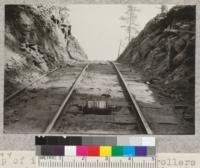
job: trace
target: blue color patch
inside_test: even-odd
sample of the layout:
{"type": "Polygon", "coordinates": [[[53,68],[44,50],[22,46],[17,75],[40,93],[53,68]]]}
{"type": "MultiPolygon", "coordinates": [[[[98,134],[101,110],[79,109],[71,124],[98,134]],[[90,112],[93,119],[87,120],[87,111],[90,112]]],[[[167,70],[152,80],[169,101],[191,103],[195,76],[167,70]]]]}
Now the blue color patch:
{"type": "Polygon", "coordinates": [[[124,154],[124,156],[135,156],[135,147],[133,146],[124,146],[123,152],[124,154]]]}

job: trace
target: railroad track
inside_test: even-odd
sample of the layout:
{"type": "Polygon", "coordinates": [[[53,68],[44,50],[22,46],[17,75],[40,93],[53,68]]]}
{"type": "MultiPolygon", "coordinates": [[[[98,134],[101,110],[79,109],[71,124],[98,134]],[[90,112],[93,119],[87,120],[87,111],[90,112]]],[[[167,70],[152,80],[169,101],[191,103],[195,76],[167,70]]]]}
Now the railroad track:
{"type": "Polygon", "coordinates": [[[153,134],[153,133],[148,123],[143,115],[141,110],[136,100],[130,91],[127,84],[126,83],[125,78],[124,80],[123,76],[115,64],[115,63],[112,62],[113,66],[114,66],[121,81],[126,90],[127,93],[131,101],[132,107],[134,110],[134,111],[137,115],[142,127],[147,134],[153,134]]]}
{"type": "Polygon", "coordinates": [[[68,92],[69,88],[72,84],[76,78],[86,65],[85,63],[81,63],[73,65],[55,69],[48,73],[41,76],[21,89],[14,92],[8,96],[4,100],[4,133],[42,133],[48,124],[50,119],[54,116],[55,112],[59,107],[65,96],[68,92]]]}
{"type": "Polygon", "coordinates": [[[73,84],[70,89],[66,97],[59,108],[52,120],[49,124],[44,133],[49,133],[55,124],[55,123],[63,110],[69,100],[69,99],[74,91],[79,82],[81,81],[82,77],[82,76],[86,70],[88,66],[88,63],[83,69],[73,84]]]}
{"type": "MultiPolygon", "coordinates": [[[[106,65],[86,65],[77,78],[74,82],[64,100],[44,131],[44,133],[93,133],[91,130],[93,129],[94,133],[109,133],[109,129],[113,129],[115,133],[120,128],[122,132],[125,128],[124,134],[128,133],[145,134],[153,134],[153,133],[148,123],[143,115],[141,110],[137,102],[134,97],[131,93],[125,80],[123,76],[115,63],[112,62],[106,65]],[[98,106],[105,106],[105,101],[102,101],[103,96],[107,100],[111,102],[110,106],[115,110],[108,114],[104,113],[100,115],[96,114],[87,113],[83,114],[84,106],[93,99],[98,102],[98,106]],[[102,88],[109,82],[113,85],[113,80],[116,87],[113,90],[117,90],[117,94],[121,92],[125,95],[123,99],[116,98],[112,98],[112,94],[112,89],[107,89],[109,94],[101,93],[101,87],[98,88],[97,85],[102,82],[103,83],[102,88]],[[90,84],[88,81],[91,82],[92,87],[88,88],[90,84]],[[110,75],[110,78],[106,78],[106,76],[110,75]],[[118,87],[119,83],[121,88],[118,87]],[[99,89],[99,93],[96,93],[99,89]],[[120,102],[122,105],[119,106],[120,102]],[[106,79],[101,79],[104,77],[106,79]],[[94,92],[95,88],[96,92],[94,92]]],[[[110,131],[111,135],[114,132],[110,131]]],[[[117,132],[118,134],[121,132],[117,132]]]]}

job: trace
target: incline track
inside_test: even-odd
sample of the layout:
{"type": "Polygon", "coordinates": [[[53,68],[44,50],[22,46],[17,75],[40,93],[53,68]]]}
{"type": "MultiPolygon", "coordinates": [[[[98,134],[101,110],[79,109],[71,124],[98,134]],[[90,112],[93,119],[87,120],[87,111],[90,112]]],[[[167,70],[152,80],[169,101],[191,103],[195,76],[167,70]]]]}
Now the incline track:
{"type": "Polygon", "coordinates": [[[88,63],[83,69],[73,84],[68,93],[66,97],[56,113],[56,114],[53,118],[53,119],[48,126],[45,131],[45,133],[49,133],[49,132],[53,127],[55,123],[62,111],[68,101],[74,90],[78,84],[81,80],[82,79],[82,75],[83,75],[88,66],[88,63]]]}
{"type": "Polygon", "coordinates": [[[149,134],[153,133],[147,122],[144,117],[135,99],[130,92],[125,80],[115,64],[116,63],[108,63],[104,65],[94,64],[87,65],[80,74],[73,84],[70,90],[58,110],[45,130],[44,133],[103,133],[117,134],[121,133],[149,134]],[[98,99],[102,97],[106,95],[105,100],[109,100],[115,108],[111,114],[100,115],[92,114],[83,114],[83,105],[85,101],[93,99],[98,99]],[[107,84],[109,89],[105,93],[100,89],[107,84]],[[118,92],[122,92],[125,97],[121,99],[117,98],[118,92]],[[110,75],[111,78],[103,79],[105,75],[110,75]],[[110,88],[114,85],[119,85],[114,88],[110,88]],[[109,86],[109,81],[112,85],[109,86]],[[115,132],[119,130],[122,132],[115,132]],[[90,84],[92,87],[89,88],[90,84]],[[121,103],[123,105],[118,105],[121,103]],[[98,77],[98,73],[100,74],[98,77]],[[100,87],[97,85],[101,85],[100,87]]]}
{"type": "Polygon", "coordinates": [[[138,120],[139,119],[142,126],[144,130],[145,130],[147,134],[153,134],[153,133],[148,123],[143,115],[139,106],[137,103],[137,102],[131,93],[126,83],[126,82],[121,73],[115,64],[115,63],[112,62],[112,63],[116,70],[122,83],[124,86],[131,101],[133,107],[138,116],[138,120]]]}
{"type": "Polygon", "coordinates": [[[93,63],[88,64],[84,63],[69,67],[60,68],[40,77],[36,80],[20,90],[15,92],[10,96],[5,99],[4,104],[5,114],[4,116],[5,132],[14,133],[74,133],[109,134],[151,134],[153,133],[146,120],[137,102],[131,93],[130,90],[127,84],[122,74],[115,63],[111,62],[103,62],[93,63]],[[84,112],[87,103],[91,101],[107,103],[103,113],[93,110],[89,113],[84,112]],[[106,111],[110,108],[110,112],[106,111]]]}
{"type": "Polygon", "coordinates": [[[47,125],[52,118],[59,107],[68,93],[70,88],[77,77],[87,64],[85,63],[78,63],[60,68],[42,76],[22,89],[15,92],[4,101],[4,133],[42,133],[46,129],[47,125]]]}

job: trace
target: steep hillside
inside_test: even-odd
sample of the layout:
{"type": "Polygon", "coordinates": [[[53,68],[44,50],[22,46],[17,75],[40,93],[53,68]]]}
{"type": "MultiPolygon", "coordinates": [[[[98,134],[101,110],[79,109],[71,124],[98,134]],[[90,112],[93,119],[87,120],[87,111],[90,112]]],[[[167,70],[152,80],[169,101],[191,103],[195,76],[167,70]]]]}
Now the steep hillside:
{"type": "Polygon", "coordinates": [[[144,74],[144,79],[151,87],[156,89],[159,93],[165,96],[169,97],[178,102],[188,102],[192,105],[194,102],[194,92],[195,70],[195,6],[174,6],[169,12],[160,14],[148,22],[145,27],[137,37],[132,40],[121,55],[117,61],[125,63],[129,63],[137,69],[144,74]]]}
{"type": "MultiPolygon", "coordinates": [[[[72,26],[70,25],[68,21],[63,19],[57,15],[50,13],[48,8],[41,6],[15,5],[6,5],[5,8],[5,96],[22,87],[33,80],[45,73],[47,73],[53,69],[69,64],[74,60],[83,60],[87,59],[87,55],[86,55],[76,39],[71,33],[72,26]]],[[[54,9],[59,10],[59,7],[54,7],[54,9]]]]}

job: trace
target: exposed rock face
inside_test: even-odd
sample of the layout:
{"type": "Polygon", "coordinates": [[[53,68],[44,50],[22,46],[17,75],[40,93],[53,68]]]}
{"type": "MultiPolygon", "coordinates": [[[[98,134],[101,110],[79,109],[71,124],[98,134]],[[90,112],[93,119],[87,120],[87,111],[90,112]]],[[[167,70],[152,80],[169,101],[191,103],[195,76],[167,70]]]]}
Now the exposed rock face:
{"type": "Polygon", "coordinates": [[[194,89],[195,69],[194,65],[195,59],[195,6],[176,6],[167,13],[161,14],[149,21],[141,33],[135,38],[131,41],[117,61],[126,63],[130,62],[135,67],[143,71],[145,75],[147,80],[152,84],[161,84],[162,87],[172,91],[171,92],[178,91],[185,96],[182,96],[190,101],[194,101],[194,89]]]}
{"type": "Polygon", "coordinates": [[[71,33],[71,26],[68,21],[59,20],[55,15],[48,15],[43,12],[41,7],[36,6],[20,5],[6,5],[5,8],[5,86],[6,90],[5,94],[10,94],[6,92],[12,92],[11,88],[16,89],[16,86],[21,87],[27,83],[33,80],[37,77],[44,73],[46,73],[55,68],[68,64],[72,60],[82,60],[87,59],[87,55],[86,55],[76,39],[71,33]]]}

